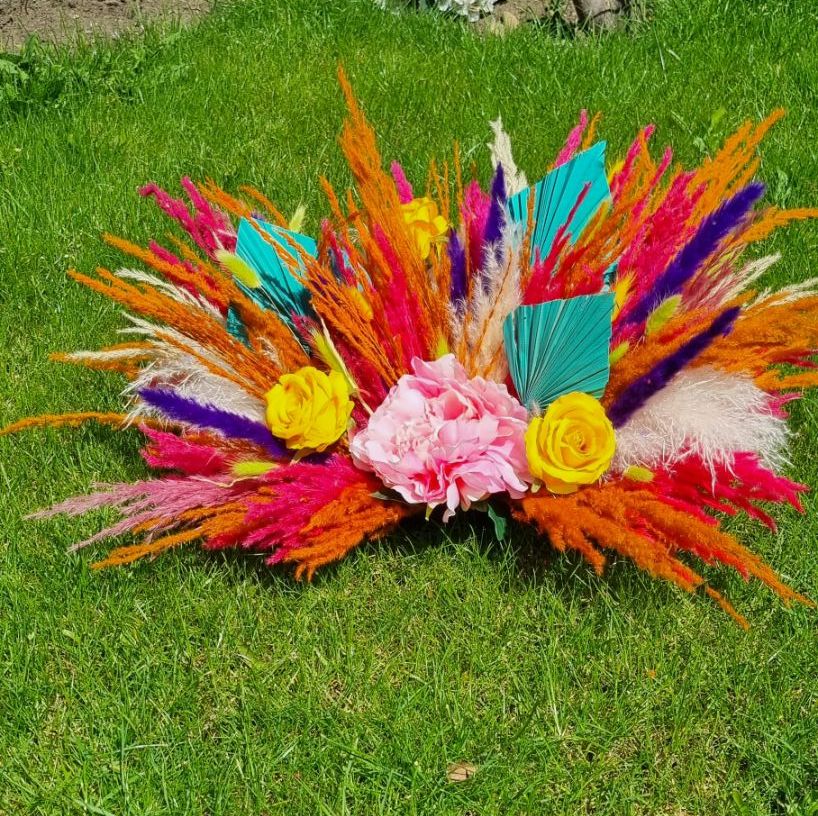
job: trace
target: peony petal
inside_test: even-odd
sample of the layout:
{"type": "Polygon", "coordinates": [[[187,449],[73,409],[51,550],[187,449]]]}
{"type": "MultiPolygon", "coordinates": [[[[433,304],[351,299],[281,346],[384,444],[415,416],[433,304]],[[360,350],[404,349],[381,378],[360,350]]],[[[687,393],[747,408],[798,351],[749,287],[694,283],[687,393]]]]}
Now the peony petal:
{"type": "Polygon", "coordinates": [[[518,497],[524,493],[530,478],[524,437],[527,425],[527,411],[509,393],[505,385],[480,378],[469,379],[461,364],[450,354],[431,362],[413,358],[411,374],[402,376],[369,420],[367,425],[352,438],[350,450],[356,464],[377,474],[386,486],[393,488],[408,502],[423,502],[432,507],[446,503],[446,519],[459,507],[464,509],[494,493],[508,492],[518,497]]]}

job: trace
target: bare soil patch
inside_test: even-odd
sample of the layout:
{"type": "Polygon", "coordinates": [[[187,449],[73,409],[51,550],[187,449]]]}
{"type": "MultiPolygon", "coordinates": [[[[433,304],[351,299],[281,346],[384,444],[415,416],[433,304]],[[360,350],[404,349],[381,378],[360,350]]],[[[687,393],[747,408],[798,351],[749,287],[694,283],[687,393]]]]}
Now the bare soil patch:
{"type": "Polygon", "coordinates": [[[630,0],[499,0],[494,7],[493,14],[478,21],[477,26],[481,29],[493,33],[500,34],[521,24],[535,22],[548,19],[559,19],[568,26],[600,30],[613,30],[623,23],[627,9],[631,4],[630,0]]]}
{"type": "Polygon", "coordinates": [[[116,37],[123,33],[142,29],[147,22],[158,19],[171,19],[185,22],[207,12],[211,7],[214,0],[0,0],[0,50],[14,50],[20,47],[30,35],[35,34],[43,40],[61,43],[96,36],[116,37]]]}

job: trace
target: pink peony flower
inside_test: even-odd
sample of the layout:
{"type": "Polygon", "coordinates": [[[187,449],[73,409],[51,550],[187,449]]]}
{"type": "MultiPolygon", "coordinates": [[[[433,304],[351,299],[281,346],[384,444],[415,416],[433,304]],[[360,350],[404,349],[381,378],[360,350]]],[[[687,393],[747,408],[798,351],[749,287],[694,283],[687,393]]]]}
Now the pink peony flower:
{"type": "Polygon", "coordinates": [[[413,375],[403,375],[370,418],[367,426],[355,435],[350,444],[350,451],[356,465],[377,475],[387,487],[394,489],[409,503],[425,503],[431,507],[446,504],[444,520],[448,520],[458,507],[465,509],[495,493],[506,492],[516,499],[523,495],[530,481],[524,439],[527,423],[527,411],[502,384],[480,378],[469,379],[462,365],[450,354],[431,363],[416,358],[412,362],[413,375]]]}

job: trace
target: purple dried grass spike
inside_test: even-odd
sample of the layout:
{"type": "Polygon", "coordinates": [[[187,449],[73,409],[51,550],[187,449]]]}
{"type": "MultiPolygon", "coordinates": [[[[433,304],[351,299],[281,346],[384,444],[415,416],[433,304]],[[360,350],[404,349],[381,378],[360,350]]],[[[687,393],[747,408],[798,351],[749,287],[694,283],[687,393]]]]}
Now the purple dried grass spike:
{"type": "Polygon", "coordinates": [[[506,194],[504,172],[502,166],[498,164],[492,184],[490,196],[491,200],[488,216],[484,233],[484,242],[489,243],[495,243],[501,239],[502,231],[505,221],[505,212],[506,194]]]}
{"type": "Polygon", "coordinates": [[[499,254],[498,250],[501,240],[506,217],[506,193],[504,173],[502,166],[498,164],[492,183],[489,208],[484,231],[480,262],[480,266],[482,273],[482,282],[484,289],[488,289],[489,281],[486,275],[488,253],[493,252],[496,258],[499,254]]]}
{"type": "Polygon", "coordinates": [[[646,374],[632,382],[618,397],[608,411],[608,415],[614,427],[620,427],[654,394],[666,386],[673,376],[692,361],[713,342],[719,337],[728,334],[741,311],[739,306],[724,311],[705,329],[697,334],[672,354],[659,362],[646,374]]]}
{"type": "Polygon", "coordinates": [[[679,252],[666,269],[657,279],[651,291],[645,294],[624,319],[624,323],[637,324],[644,322],[653,310],[665,299],[678,293],[718,248],[723,239],[742,222],[752,208],[765,192],[764,184],[756,182],[747,186],[704,219],[693,237],[679,252]]]}
{"type": "Polygon", "coordinates": [[[274,457],[281,460],[288,459],[290,455],[282,443],[273,437],[269,429],[262,423],[234,413],[222,410],[210,405],[203,405],[169,390],[145,388],[139,391],[139,395],[142,400],[159,411],[170,419],[217,431],[229,438],[238,438],[247,440],[263,447],[274,457]]]}
{"type": "Polygon", "coordinates": [[[447,250],[450,261],[451,273],[451,284],[450,295],[451,303],[457,307],[465,302],[467,291],[466,253],[464,246],[456,232],[451,231],[447,246],[447,250]]]}

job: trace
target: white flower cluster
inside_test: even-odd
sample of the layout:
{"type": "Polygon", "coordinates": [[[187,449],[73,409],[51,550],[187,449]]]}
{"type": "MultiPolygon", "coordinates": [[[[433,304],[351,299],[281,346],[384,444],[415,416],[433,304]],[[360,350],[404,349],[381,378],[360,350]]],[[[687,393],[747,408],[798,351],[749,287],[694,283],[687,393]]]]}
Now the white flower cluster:
{"type": "MultiPolygon", "coordinates": [[[[499,0],[422,0],[421,6],[435,8],[440,11],[464,17],[473,22],[484,16],[492,13],[494,5],[499,0]]],[[[375,4],[384,9],[395,6],[389,0],[374,0],[375,4]]]]}
{"type": "Polygon", "coordinates": [[[485,15],[491,14],[494,6],[497,0],[434,0],[434,5],[440,10],[444,12],[450,12],[467,18],[471,21],[475,21],[485,15]]]}

